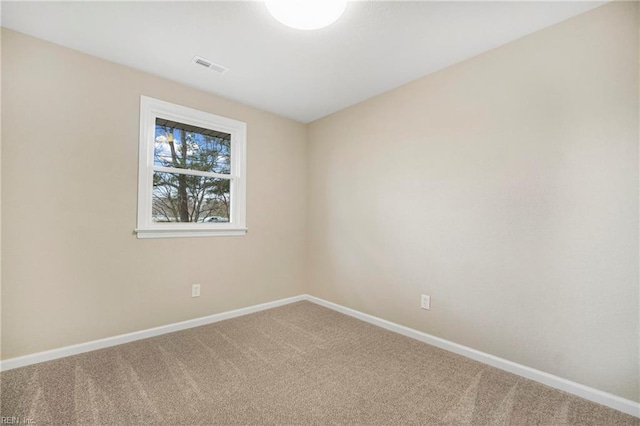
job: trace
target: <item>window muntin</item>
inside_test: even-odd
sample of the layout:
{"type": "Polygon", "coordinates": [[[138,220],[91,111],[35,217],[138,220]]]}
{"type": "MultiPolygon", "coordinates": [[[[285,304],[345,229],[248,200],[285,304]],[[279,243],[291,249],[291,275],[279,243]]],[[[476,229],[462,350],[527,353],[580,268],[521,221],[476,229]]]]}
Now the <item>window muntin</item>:
{"type": "Polygon", "coordinates": [[[139,238],[220,235],[242,235],[246,232],[245,223],[245,173],[246,125],[241,122],[142,96],[141,102],[139,196],[137,233],[139,238]]]}

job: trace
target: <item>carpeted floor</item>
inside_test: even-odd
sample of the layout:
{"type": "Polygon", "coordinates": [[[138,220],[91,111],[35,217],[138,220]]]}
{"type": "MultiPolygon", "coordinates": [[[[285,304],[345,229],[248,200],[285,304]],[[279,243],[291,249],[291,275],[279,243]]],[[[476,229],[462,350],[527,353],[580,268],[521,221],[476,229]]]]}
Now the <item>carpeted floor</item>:
{"type": "Polygon", "coordinates": [[[214,424],[323,424],[518,425],[640,425],[639,419],[385,330],[308,302],[299,302],[290,305],[192,329],[1,373],[1,416],[29,418],[38,425],[57,424],[108,425],[141,423],[173,425],[214,424]]]}

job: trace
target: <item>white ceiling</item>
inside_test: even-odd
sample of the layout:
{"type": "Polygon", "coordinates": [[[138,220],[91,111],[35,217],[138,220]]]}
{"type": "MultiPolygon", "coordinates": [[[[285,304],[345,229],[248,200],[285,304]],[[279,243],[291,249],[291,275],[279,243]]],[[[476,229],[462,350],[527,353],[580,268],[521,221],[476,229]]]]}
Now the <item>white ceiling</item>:
{"type": "Polygon", "coordinates": [[[338,22],[324,29],[312,31],[293,30],[275,21],[268,13],[262,2],[239,1],[171,2],[3,2],[1,12],[2,26],[235,100],[303,122],[309,122],[378,94],[589,10],[607,2],[540,2],[368,1],[350,2],[345,13],[338,22]],[[230,68],[222,75],[194,65],[191,61],[195,54],[230,68]]]}

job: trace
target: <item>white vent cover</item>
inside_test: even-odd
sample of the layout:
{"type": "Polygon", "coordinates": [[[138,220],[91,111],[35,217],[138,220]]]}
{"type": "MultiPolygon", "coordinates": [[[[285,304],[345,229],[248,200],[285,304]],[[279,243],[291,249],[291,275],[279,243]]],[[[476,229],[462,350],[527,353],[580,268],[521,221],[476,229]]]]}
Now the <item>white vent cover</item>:
{"type": "Polygon", "coordinates": [[[193,57],[193,63],[196,63],[195,64],[203,67],[208,68],[219,73],[224,73],[229,70],[228,69],[228,68],[198,56],[193,57]]]}

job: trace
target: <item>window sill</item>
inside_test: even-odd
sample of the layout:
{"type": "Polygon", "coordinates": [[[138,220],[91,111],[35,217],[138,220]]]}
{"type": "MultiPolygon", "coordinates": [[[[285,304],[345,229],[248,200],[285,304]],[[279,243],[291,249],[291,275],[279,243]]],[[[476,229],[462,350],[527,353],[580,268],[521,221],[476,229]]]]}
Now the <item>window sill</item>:
{"type": "Polygon", "coordinates": [[[247,232],[247,228],[227,228],[225,229],[136,229],[137,239],[165,238],[177,238],[200,237],[238,236],[244,236],[247,232]]]}

